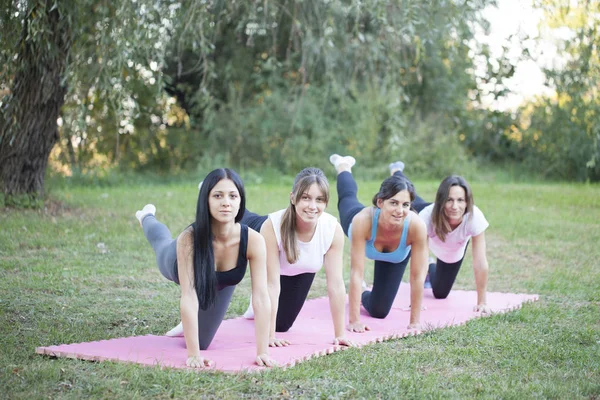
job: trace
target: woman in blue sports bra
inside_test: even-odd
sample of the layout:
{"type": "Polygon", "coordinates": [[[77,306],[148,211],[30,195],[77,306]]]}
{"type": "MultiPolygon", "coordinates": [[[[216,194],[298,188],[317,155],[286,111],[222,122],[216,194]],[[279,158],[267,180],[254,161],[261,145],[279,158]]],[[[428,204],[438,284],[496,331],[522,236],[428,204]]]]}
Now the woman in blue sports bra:
{"type": "Polygon", "coordinates": [[[244,276],[249,261],[250,265],[253,299],[256,311],[256,339],[257,355],[255,361],[259,366],[271,366],[275,364],[268,354],[270,313],[271,306],[267,286],[266,255],[265,241],[260,234],[239,222],[245,211],[245,194],[241,179],[232,169],[215,169],[207,175],[198,196],[195,221],[174,240],[167,227],[155,218],[155,205],[149,204],[135,213],[154,252],[160,272],[168,279],[180,285],[181,289],[180,309],[187,354],[186,365],[190,367],[208,367],[213,363],[200,353],[209,346],[226,313],[235,287],[244,276]]]}
{"type": "Polygon", "coordinates": [[[334,154],[329,158],[337,172],[338,207],[342,228],[351,241],[351,274],[349,292],[349,322],[347,329],[354,332],[363,332],[370,328],[360,321],[360,303],[373,318],[385,318],[391,309],[409,259],[411,258],[410,273],[411,307],[408,329],[420,329],[420,316],[423,293],[423,285],[427,271],[427,232],[425,224],[410,207],[415,198],[414,186],[408,180],[398,176],[392,176],[383,181],[379,191],[373,198],[373,207],[366,207],[357,200],[358,188],[350,170],[355,163],[354,157],[334,154]],[[364,257],[374,260],[374,280],[372,289],[363,291],[362,286],[364,275],[364,257]]]}

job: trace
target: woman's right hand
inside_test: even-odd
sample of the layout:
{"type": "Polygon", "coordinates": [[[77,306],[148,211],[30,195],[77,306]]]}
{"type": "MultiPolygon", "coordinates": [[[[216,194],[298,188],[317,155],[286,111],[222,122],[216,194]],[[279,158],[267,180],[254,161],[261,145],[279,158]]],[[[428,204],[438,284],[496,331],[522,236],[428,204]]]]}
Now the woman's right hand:
{"type": "Polygon", "coordinates": [[[198,355],[199,356],[189,356],[187,359],[186,364],[188,367],[195,368],[199,368],[210,367],[213,365],[213,361],[198,355]]]}
{"type": "Polygon", "coordinates": [[[351,332],[364,333],[362,332],[368,331],[371,329],[366,325],[359,322],[355,322],[353,323],[349,323],[347,326],[347,330],[351,332]]]}
{"type": "Polygon", "coordinates": [[[269,347],[285,347],[291,344],[290,343],[288,340],[275,338],[276,337],[271,337],[273,338],[269,338],[269,347]]]}
{"type": "Polygon", "coordinates": [[[277,362],[275,360],[271,359],[269,355],[264,353],[258,355],[255,360],[256,364],[260,366],[269,367],[273,367],[278,366],[277,362]]]}

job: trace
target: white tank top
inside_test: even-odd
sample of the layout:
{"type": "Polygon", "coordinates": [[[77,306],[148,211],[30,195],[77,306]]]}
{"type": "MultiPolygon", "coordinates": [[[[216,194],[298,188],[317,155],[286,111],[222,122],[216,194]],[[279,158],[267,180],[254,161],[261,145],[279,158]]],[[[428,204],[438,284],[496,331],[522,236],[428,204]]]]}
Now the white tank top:
{"type": "Polygon", "coordinates": [[[284,276],[293,276],[305,273],[316,273],[322,268],[325,255],[331,246],[338,223],[336,218],[329,214],[324,212],[318,219],[315,232],[310,242],[306,242],[298,241],[300,253],[299,259],[293,264],[289,263],[282,245],[281,232],[281,224],[285,209],[273,213],[268,216],[272,223],[277,241],[279,250],[280,268],[280,274],[284,276]]]}

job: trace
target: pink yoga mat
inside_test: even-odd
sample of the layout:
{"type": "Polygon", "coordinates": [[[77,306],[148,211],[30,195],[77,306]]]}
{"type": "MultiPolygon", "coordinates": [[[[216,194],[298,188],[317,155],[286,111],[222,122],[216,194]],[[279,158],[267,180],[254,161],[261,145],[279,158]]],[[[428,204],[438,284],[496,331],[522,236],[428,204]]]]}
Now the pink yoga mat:
{"type": "MultiPolygon", "coordinates": [[[[116,361],[175,368],[187,368],[185,364],[187,356],[184,337],[172,338],[164,336],[148,335],[36,348],[37,353],[51,356],[74,358],[96,361],[116,361]]],[[[303,361],[344,349],[332,344],[333,330],[328,299],[324,297],[307,301],[294,325],[289,332],[276,334],[281,338],[289,340],[292,344],[287,347],[269,349],[271,357],[286,368],[303,361]]],[[[254,364],[255,352],[254,321],[241,318],[224,320],[208,350],[203,351],[204,356],[214,361],[214,369],[226,372],[252,371],[263,369],[254,364]]],[[[476,291],[453,290],[446,300],[434,299],[431,289],[425,289],[421,322],[424,330],[463,324],[482,315],[472,311],[476,301],[476,291]]],[[[361,307],[362,321],[372,329],[364,333],[347,333],[348,337],[360,345],[364,345],[420,333],[408,330],[410,295],[409,284],[402,283],[391,311],[385,319],[370,318],[361,307]]],[[[501,313],[520,308],[523,303],[539,300],[537,295],[502,293],[487,293],[488,304],[494,313],[501,313]]]]}

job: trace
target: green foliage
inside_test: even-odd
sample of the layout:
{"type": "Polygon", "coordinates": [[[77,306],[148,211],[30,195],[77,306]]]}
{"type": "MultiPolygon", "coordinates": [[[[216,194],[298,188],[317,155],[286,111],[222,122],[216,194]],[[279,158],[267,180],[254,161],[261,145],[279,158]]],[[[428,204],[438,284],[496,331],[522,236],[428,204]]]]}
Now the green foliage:
{"type": "Polygon", "coordinates": [[[120,135],[131,130],[139,111],[149,114],[143,101],[137,101],[137,97],[150,98],[153,105],[161,86],[155,84],[161,64],[167,28],[179,3],[171,2],[137,1],[111,2],[92,0],[73,1],[35,0],[3,2],[0,8],[0,22],[4,40],[0,41],[0,122],[0,187],[6,195],[43,196],[44,173],[52,148],[57,140],[57,120],[67,122],[63,133],[66,144],[66,156],[72,169],[93,168],[90,153],[98,153],[109,162],[119,161],[120,135]],[[65,97],[72,101],[71,107],[67,106],[64,118],[59,118],[59,112],[65,101],[65,97]],[[148,89],[154,85],[154,95],[147,96],[148,89]],[[100,118],[107,126],[95,123],[100,118]],[[111,136],[117,142],[113,145],[110,140],[111,136]]]}
{"type": "MultiPolygon", "coordinates": [[[[514,74],[514,63],[505,55],[493,61],[486,46],[473,43],[476,31],[489,29],[480,12],[495,3],[491,0],[464,2],[411,0],[397,3],[382,0],[310,2],[303,1],[245,2],[221,1],[128,1],[108,3],[95,0],[52,2],[38,0],[2,6],[2,30],[17,34],[24,21],[30,21],[29,40],[45,43],[43,34],[53,27],[31,10],[51,4],[60,12],[60,24],[70,43],[64,80],[69,89],[61,113],[60,140],[52,155],[53,169],[72,174],[72,181],[107,182],[112,170],[167,174],[207,170],[224,163],[245,172],[266,169],[289,175],[308,164],[325,168],[327,156],[333,152],[355,154],[365,176],[377,176],[386,162],[402,158],[416,176],[435,177],[474,168],[473,157],[490,162],[524,162],[547,176],[596,180],[600,163],[599,134],[592,121],[598,118],[596,26],[590,23],[568,25],[578,33],[565,44],[564,53],[573,55],[567,68],[547,72],[559,91],[559,98],[517,115],[474,108],[484,96],[500,97],[508,91],[502,81],[514,74]],[[476,59],[485,61],[484,75],[474,75],[476,59]],[[89,18],[76,18],[92,10],[89,18]]],[[[11,77],[20,67],[15,56],[17,39],[3,42],[0,52],[4,66],[1,71],[9,101],[11,77]]],[[[545,8],[557,7],[554,1],[543,1],[545,8]]]]}
{"type": "Polygon", "coordinates": [[[469,111],[464,113],[462,119],[465,123],[458,127],[460,137],[464,139],[464,143],[472,154],[481,161],[500,163],[507,161],[521,160],[522,152],[519,143],[511,139],[511,135],[518,125],[518,121],[516,117],[510,113],[496,110],[487,110],[483,109],[469,111]]]}
{"type": "Polygon", "coordinates": [[[473,43],[476,31],[489,29],[480,11],[495,4],[495,0],[426,2],[419,0],[392,2],[382,0],[309,2],[305,1],[161,1],[37,0],[5,3],[0,7],[0,26],[7,39],[0,44],[0,126],[10,126],[5,142],[20,131],[10,113],[22,106],[14,102],[12,85],[17,73],[25,67],[21,43],[33,43],[48,51],[36,51],[32,61],[43,75],[38,88],[48,93],[43,67],[51,57],[63,59],[67,67],[59,79],[69,89],[59,119],[60,140],[51,157],[53,170],[72,175],[74,180],[107,181],[102,176],[113,169],[176,174],[185,171],[204,171],[222,163],[244,170],[266,169],[289,174],[309,164],[323,167],[331,152],[350,153],[358,158],[365,176],[376,176],[383,162],[403,158],[418,176],[439,178],[447,173],[473,168],[472,156],[490,162],[521,162],[551,178],[600,180],[600,132],[594,123],[598,118],[598,67],[597,2],[569,8],[560,0],[541,0],[536,3],[548,13],[552,27],[568,26],[575,34],[564,43],[563,54],[570,57],[566,67],[546,71],[559,96],[544,100],[516,115],[473,108],[485,96],[500,97],[508,92],[503,81],[514,74],[514,63],[505,54],[497,60],[490,59],[488,47],[473,43]],[[485,71],[475,76],[475,60],[485,61],[485,71]],[[55,21],[48,18],[50,10],[60,17],[55,21]],[[59,37],[64,48],[49,39],[59,37]]]}
{"type": "Polygon", "coordinates": [[[562,0],[547,0],[536,3],[546,14],[545,22],[548,27],[567,29],[570,33],[570,37],[562,41],[562,54],[566,65],[545,70],[549,85],[555,88],[556,96],[549,98],[542,98],[521,110],[522,127],[516,138],[524,161],[529,168],[534,168],[552,178],[600,181],[600,129],[598,122],[600,115],[600,37],[598,33],[600,21],[597,17],[600,7],[599,2],[577,2],[573,4],[562,0]]]}
{"type": "Polygon", "coordinates": [[[328,158],[331,153],[351,154],[357,158],[360,166],[357,170],[358,176],[380,176],[390,161],[401,159],[405,161],[411,172],[419,176],[437,178],[468,167],[467,153],[461,144],[455,130],[445,125],[443,120],[431,117],[424,121],[417,117],[410,117],[412,110],[403,110],[403,105],[396,94],[383,88],[371,88],[350,96],[338,96],[319,87],[310,86],[298,97],[277,92],[259,97],[252,104],[242,105],[240,101],[233,101],[219,110],[204,128],[211,132],[203,160],[217,162],[212,165],[236,165],[243,169],[257,170],[266,166],[290,174],[308,165],[329,169],[328,158]],[[214,154],[226,154],[227,158],[215,159],[214,154]]]}
{"type": "MultiPolygon", "coordinates": [[[[435,3],[412,1],[395,4],[379,0],[370,0],[362,3],[285,1],[268,2],[191,2],[176,8],[164,54],[164,80],[166,92],[176,97],[186,114],[169,124],[169,106],[151,93],[155,89],[140,75],[144,70],[122,67],[130,79],[126,92],[134,107],[119,114],[108,107],[105,97],[87,87],[75,98],[70,98],[65,108],[59,161],[83,172],[98,167],[97,163],[119,163],[125,168],[179,171],[197,163],[223,162],[241,169],[269,167],[288,173],[310,164],[319,165],[333,151],[351,153],[364,160],[367,166],[404,155],[397,143],[411,144],[410,154],[419,154],[427,160],[427,148],[456,141],[458,128],[468,120],[462,116],[476,87],[468,44],[478,26],[486,24],[478,12],[493,1],[435,3]],[[428,144],[410,134],[422,129],[423,124],[432,124],[432,130],[442,127],[439,138],[428,144]],[[124,130],[122,124],[135,129],[124,130]]],[[[452,154],[443,159],[451,162],[442,169],[451,170],[464,162],[459,148],[457,161],[452,161],[452,154]]],[[[433,177],[441,172],[438,166],[424,164],[419,168],[433,177]]]]}
{"type": "Polygon", "coordinates": [[[528,128],[523,131],[524,140],[522,144],[525,163],[541,172],[546,176],[555,178],[597,181],[600,180],[600,129],[597,122],[600,117],[600,104],[597,100],[589,101],[583,100],[580,96],[563,102],[550,100],[544,100],[536,106],[529,117],[531,122],[528,128]]]}

